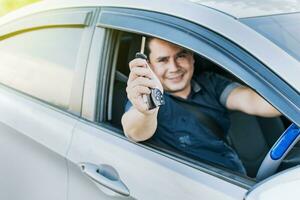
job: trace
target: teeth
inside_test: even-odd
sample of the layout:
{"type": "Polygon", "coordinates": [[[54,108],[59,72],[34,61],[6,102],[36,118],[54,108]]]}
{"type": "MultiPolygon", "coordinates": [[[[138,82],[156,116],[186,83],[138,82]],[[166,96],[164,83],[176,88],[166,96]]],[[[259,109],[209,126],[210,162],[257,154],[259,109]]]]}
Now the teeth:
{"type": "Polygon", "coordinates": [[[178,76],[170,77],[168,78],[170,79],[174,79],[179,78],[183,75],[176,75],[178,76]]]}

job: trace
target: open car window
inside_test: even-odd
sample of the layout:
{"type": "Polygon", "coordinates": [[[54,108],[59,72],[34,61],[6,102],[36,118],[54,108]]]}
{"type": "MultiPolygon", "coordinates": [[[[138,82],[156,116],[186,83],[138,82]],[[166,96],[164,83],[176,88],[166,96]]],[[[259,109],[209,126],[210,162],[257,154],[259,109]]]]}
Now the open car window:
{"type": "MultiPolygon", "coordinates": [[[[247,172],[247,177],[254,180],[261,163],[269,150],[291,122],[284,117],[265,118],[252,116],[239,112],[230,112],[229,116],[231,121],[231,125],[225,139],[227,144],[236,151],[244,166],[247,172]]],[[[125,105],[128,100],[126,92],[127,81],[130,70],[129,71],[128,63],[135,58],[135,54],[140,51],[141,41],[142,36],[138,34],[123,32],[119,32],[118,36],[117,49],[115,59],[111,76],[108,99],[108,112],[105,120],[108,125],[125,137],[121,123],[121,118],[125,110],[125,105]]],[[[171,150],[153,142],[146,141],[141,143],[142,144],[171,156],[171,157],[191,163],[196,166],[199,166],[222,174],[233,175],[238,179],[240,174],[213,163],[204,160],[194,159],[180,152],[171,150]]],[[[245,83],[235,76],[213,62],[196,53],[194,54],[195,62],[195,72],[193,73],[199,74],[208,72],[217,74],[226,78],[226,79],[246,85],[245,83]]],[[[282,170],[290,166],[284,164],[279,168],[282,170]]]]}

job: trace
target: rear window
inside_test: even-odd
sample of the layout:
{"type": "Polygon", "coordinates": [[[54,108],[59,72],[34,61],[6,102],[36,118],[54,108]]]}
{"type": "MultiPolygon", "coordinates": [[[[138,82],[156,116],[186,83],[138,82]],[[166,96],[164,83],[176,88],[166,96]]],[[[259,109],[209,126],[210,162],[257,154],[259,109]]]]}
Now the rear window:
{"type": "Polygon", "coordinates": [[[70,98],[78,50],[83,31],[83,28],[66,28],[61,27],[57,28],[46,28],[24,32],[10,36],[0,40],[0,82],[5,85],[64,109],[68,109],[70,98]]]}

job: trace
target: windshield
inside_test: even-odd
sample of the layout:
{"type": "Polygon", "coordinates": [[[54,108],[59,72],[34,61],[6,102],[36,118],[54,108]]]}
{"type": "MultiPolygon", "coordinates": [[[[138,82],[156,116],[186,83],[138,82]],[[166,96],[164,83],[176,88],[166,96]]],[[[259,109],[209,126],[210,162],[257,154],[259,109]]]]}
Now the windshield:
{"type": "Polygon", "coordinates": [[[273,42],[299,61],[300,61],[300,13],[293,14],[277,15],[271,16],[251,18],[246,18],[242,19],[240,21],[254,29],[273,42]]]}

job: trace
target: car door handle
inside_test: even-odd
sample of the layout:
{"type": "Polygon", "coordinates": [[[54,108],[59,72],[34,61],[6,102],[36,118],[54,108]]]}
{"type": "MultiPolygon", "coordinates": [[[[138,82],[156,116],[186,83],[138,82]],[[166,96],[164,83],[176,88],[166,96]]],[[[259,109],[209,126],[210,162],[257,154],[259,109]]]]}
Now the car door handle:
{"type": "Polygon", "coordinates": [[[129,190],[126,186],[120,179],[119,175],[116,170],[112,167],[108,165],[105,164],[97,165],[90,163],[79,163],[81,170],[84,174],[90,178],[95,182],[108,189],[111,190],[116,193],[123,196],[129,196],[130,194],[129,190]]]}

